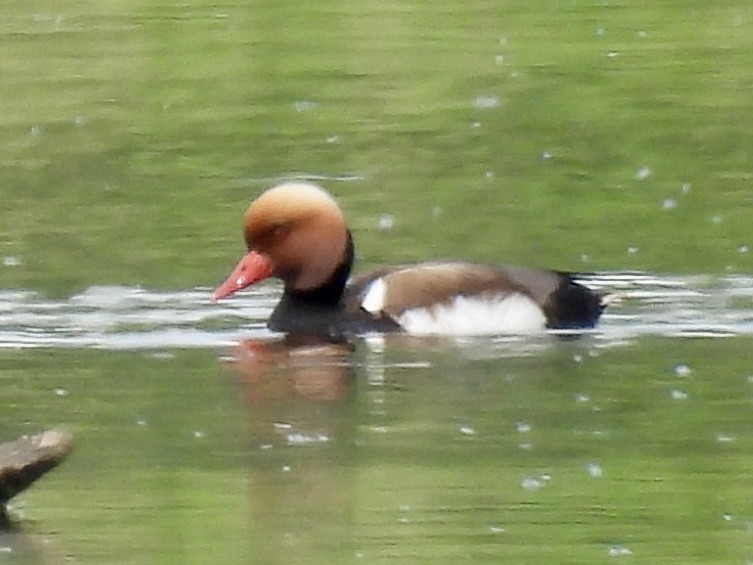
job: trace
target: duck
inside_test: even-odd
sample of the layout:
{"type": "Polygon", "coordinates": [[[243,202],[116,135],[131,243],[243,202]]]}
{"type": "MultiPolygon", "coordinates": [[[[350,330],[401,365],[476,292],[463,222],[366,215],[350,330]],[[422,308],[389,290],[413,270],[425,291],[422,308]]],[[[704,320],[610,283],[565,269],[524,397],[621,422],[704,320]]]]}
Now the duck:
{"type": "Polygon", "coordinates": [[[385,267],[350,278],[355,256],[353,237],[341,208],[331,194],[319,186],[309,182],[284,182],[261,193],[249,206],[244,217],[244,237],[247,250],[231,273],[214,291],[213,300],[220,300],[270,277],[283,282],[282,297],[268,319],[269,330],[294,335],[308,335],[328,338],[371,333],[403,333],[416,335],[461,336],[525,334],[550,330],[581,330],[593,328],[610,299],[578,282],[574,273],[543,269],[488,264],[461,260],[437,260],[385,267]]]}

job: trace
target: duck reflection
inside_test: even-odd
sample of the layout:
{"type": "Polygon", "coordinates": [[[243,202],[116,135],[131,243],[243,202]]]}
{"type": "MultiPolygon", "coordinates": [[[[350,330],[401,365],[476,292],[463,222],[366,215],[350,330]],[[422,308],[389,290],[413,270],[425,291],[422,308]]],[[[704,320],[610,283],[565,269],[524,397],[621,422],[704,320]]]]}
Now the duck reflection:
{"type": "Polygon", "coordinates": [[[243,340],[238,346],[232,358],[232,365],[241,375],[241,382],[249,405],[296,398],[319,402],[341,399],[346,396],[349,388],[349,356],[354,348],[346,342],[329,342],[316,337],[287,336],[279,340],[243,340]]]}
{"type": "Polygon", "coordinates": [[[353,414],[355,383],[351,358],[354,349],[351,344],[304,337],[287,337],[277,340],[245,340],[237,346],[229,364],[240,374],[239,384],[247,407],[250,536],[259,563],[328,562],[352,559],[352,494],[356,435],[353,414]]]}

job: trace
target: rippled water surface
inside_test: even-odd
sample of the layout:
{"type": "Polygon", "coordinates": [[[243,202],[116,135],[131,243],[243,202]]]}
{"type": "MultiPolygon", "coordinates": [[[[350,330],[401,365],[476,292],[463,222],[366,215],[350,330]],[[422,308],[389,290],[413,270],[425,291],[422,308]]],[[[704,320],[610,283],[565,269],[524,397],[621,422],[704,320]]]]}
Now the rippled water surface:
{"type": "Polygon", "coordinates": [[[274,286],[221,303],[209,303],[209,288],[166,293],[126,287],[94,287],[64,300],[44,299],[32,292],[4,291],[0,296],[5,428],[20,433],[62,423],[75,430],[79,448],[62,469],[11,504],[11,516],[30,521],[24,533],[2,538],[4,552],[53,562],[66,558],[86,562],[194,561],[199,562],[390,562],[486,560],[589,562],[629,557],[661,562],[745,561],[753,551],[753,489],[747,478],[752,438],[751,279],[743,276],[703,277],[656,276],[643,273],[608,273],[586,278],[591,287],[620,292],[623,300],[609,309],[598,329],[572,340],[553,335],[445,340],[369,336],[347,345],[287,341],[265,329],[264,322],[279,293],[274,286]]]}
{"type": "MultiPolygon", "coordinates": [[[[163,292],[127,287],[92,287],[67,299],[46,299],[31,291],[0,291],[0,346],[8,348],[33,347],[94,347],[104,349],[150,349],[225,347],[241,338],[269,338],[274,335],[266,329],[266,320],[280,296],[275,284],[217,303],[210,301],[211,288],[200,288],[183,291],[163,292]]],[[[620,300],[605,312],[594,338],[607,344],[633,341],[641,337],[715,337],[747,336],[753,332],[753,278],[746,276],[664,276],[641,273],[605,273],[581,277],[583,282],[594,289],[619,294],[620,300]]]]}

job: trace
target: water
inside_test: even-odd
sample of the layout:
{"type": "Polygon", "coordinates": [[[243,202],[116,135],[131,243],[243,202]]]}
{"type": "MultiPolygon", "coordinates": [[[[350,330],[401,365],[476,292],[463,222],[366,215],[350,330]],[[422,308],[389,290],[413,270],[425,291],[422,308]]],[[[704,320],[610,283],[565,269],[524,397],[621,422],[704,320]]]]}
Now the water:
{"type": "Polygon", "coordinates": [[[8,552],[56,563],[64,555],[81,562],[207,561],[213,562],[352,562],[493,560],[578,562],[637,556],[646,561],[704,562],[746,559],[753,549],[751,491],[744,477],[751,446],[749,416],[753,394],[753,366],[749,364],[751,278],[657,276],[644,273],[604,273],[588,277],[589,286],[621,292],[624,299],[608,311],[598,329],[571,341],[548,335],[446,340],[370,336],[349,346],[284,341],[264,328],[264,322],[279,293],[274,285],[213,305],[208,287],[168,293],[128,287],[94,287],[64,300],[46,299],[33,292],[4,291],[0,296],[3,384],[14,400],[2,412],[5,429],[19,433],[62,423],[74,429],[79,448],[63,467],[13,503],[12,515],[27,522],[25,537],[4,542],[8,552]]]}
{"type": "MultiPolygon", "coordinates": [[[[32,291],[0,291],[0,348],[46,347],[148,350],[179,348],[214,348],[232,345],[239,339],[268,339],[275,336],[266,329],[266,320],[280,296],[279,285],[262,285],[259,290],[252,290],[230,300],[211,302],[211,288],[164,292],[140,288],[96,286],[65,299],[47,299],[32,291]]],[[[617,293],[620,297],[618,304],[610,307],[602,318],[595,336],[603,345],[630,343],[643,336],[684,337],[715,337],[748,336],[753,330],[753,278],[746,276],[663,276],[644,273],[601,273],[581,278],[586,285],[606,293],[617,293]]]]}

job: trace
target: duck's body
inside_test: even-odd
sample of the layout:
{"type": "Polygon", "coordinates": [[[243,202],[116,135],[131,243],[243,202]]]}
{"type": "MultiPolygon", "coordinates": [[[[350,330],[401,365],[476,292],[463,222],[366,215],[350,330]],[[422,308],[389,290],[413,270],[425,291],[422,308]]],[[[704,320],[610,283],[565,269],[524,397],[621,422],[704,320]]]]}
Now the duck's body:
{"type": "Polygon", "coordinates": [[[215,292],[215,298],[222,298],[271,275],[284,281],[283,297],[269,319],[269,329],[286,333],[331,336],[377,332],[404,332],[421,335],[486,335],[526,333],[547,329],[577,329],[594,327],[604,307],[602,297],[574,281],[570,274],[552,271],[487,265],[461,261],[429,262],[385,268],[348,280],[354,257],[353,241],[340,209],[328,193],[314,185],[303,183],[286,183],[268,190],[252,203],[246,214],[245,237],[249,251],[228,278],[215,292]]]}

